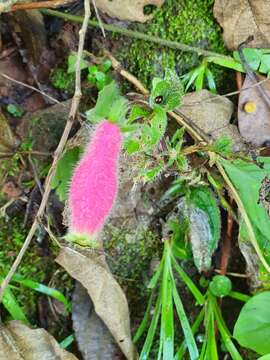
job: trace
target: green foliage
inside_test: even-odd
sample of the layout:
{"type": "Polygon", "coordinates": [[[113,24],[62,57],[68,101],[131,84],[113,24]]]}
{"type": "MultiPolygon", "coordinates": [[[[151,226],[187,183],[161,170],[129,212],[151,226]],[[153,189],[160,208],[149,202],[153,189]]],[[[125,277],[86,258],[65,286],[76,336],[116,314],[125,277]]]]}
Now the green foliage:
{"type": "Polygon", "coordinates": [[[112,78],[109,73],[108,73],[111,67],[111,61],[107,59],[106,59],[99,65],[92,65],[88,66],[88,75],[87,77],[88,81],[95,85],[99,89],[97,90],[101,90],[112,81],[112,78]]]}
{"type": "Polygon", "coordinates": [[[192,244],[193,254],[195,264],[200,272],[202,269],[206,270],[211,267],[211,258],[213,253],[217,247],[220,237],[221,224],[220,211],[215,198],[209,188],[205,186],[198,186],[190,189],[189,195],[187,199],[188,203],[194,207],[190,209],[191,215],[190,222],[190,236],[192,244]],[[206,216],[210,232],[207,234],[202,232],[202,225],[200,222],[204,221],[205,216],[198,216],[202,212],[206,216]],[[202,245],[201,252],[199,249],[202,245]],[[201,210],[198,213],[197,209],[201,210]]]}
{"type": "Polygon", "coordinates": [[[54,69],[50,77],[51,81],[53,85],[56,89],[65,90],[68,94],[72,94],[74,91],[75,81],[75,77],[74,73],[68,73],[66,68],[64,68],[66,66],[54,69]]]}
{"type": "MultiPolygon", "coordinates": [[[[243,54],[247,63],[249,64],[253,71],[257,71],[261,73],[269,75],[270,71],[270,49],[264,49],[248,48],[244,48],[243,50],[243,54]]],[[[235,60],[241,63],[240,57],[238,51],[234,51],[233,55],[235,60]]]]}
{"type": "Polygon", "coordinates": [[[232,289],[232,285],[231,281],[228,277],[221,275],[215,275],[209,285],[209,288],[212,294],[217,297],[223,297],[229,295],[232,289]]]}
{"type": "Polygon", "coordinates": [[[140,359],[148,359],[158,325],[160,320],[160,342],[158,358],[173,359],[175,351],[174,338],[174,330],[175,326],[173,313],[175,308],[177,314],[180,322],[191,359],[197,359],[199,355],[198,349],[187,317],[180,297],[176,285],[176,281],[172,270],[176,272],[188,287],[198,303],[202,304],[204,301],[204,297],[189,277],[180,266],[174,257],[170,241],[166,240],[164,244],[164,252],[159,267],[150,282],[149,287],[152,289],[152,295],[156,288],[159,288],[153,315],[150,321],[150,309],[153,304],[153,294],[150,298],[144,318],[134,338],[136,343],[148,327],[146,339],[140,354],[140,359]]]}
{"type": "Polygon", "coordinates": [[[13,104],[8,104],[6,108],[7,111],[14,117],[20,117],[24,114],[24,110],[18,106],[13,104]]]}
{"type": "Polygon", "coordinates": [[[87,118],[90,122],[97,123],[104,119],[114,122],[118,123],[119,127],[124,122],[127,111],[128,110],[127,105],[127,100],[123,98],[120,94],[119,89],[115,82],[111,82],[111,83],[107,85],[99,92],[98,97],[96,104],[94,108],[86,112],[87,118]]]}
{"type": "Polygon", "coordinates": [[[269,354],[270,350],[270,344],[268,340],[270,336],[270,309],[269,305],[270,301],[270,292],[268,291],[256,295],[251,298],[243,307],[236,322],[234,329],[234,338],[238,341],[241,346],[251,349],[262,355],[269,354]]]}
{"type": "MultiPolygon", "coordinates": [[[[76,70],[77,54],[75,53],[73,53],[69,55],[68,60],[68,67],[67,72],[70,74],[75,72],[76,70]]],[[[89,62],[84,59],[81,59],[80,65],[80,69],[82,70],[87,68],[89,64],[89,62]]]]}
{"type": "Polygon", "coordinates": [[[72,171],[75,165],[78,161],[80,157],[81,153],[81,149],[78,147],[74,147],[65,151],[65,152],[58,162],[56,172],[51,184],[52,189],[56,189],[55,190],[60,200],[62,201],[66,200],[68,192],[69,181],[70,181],[72,175],[72,171]]]}
{"type": "Polygon", "coordinates": [[[231,161],[223,159],[220,161],[225,170],[237,191],[241,199],[250,222],[252,225],[255,236],[262,253],[269,264],[270,264],[270,219],[266,209],[260,201],[260,188],[261,190],[263,180],[270,170],[270,159],[266,157],[257,157],[257,163],[240,160],[231,161]],[[263,168],[259,167],[259,162],[263,164],[263,168]]]}
{"type": "Polygon", "coordinates": [[[19,320],[25,323],[28,323],[28,320],[23,310],[19,304],[17,300],[12,291],[10,286],[8,286],[5,290],[2,302],[4,306],[11,316],[13,320],[19,320]]]}
{"type": "Polygon", "coordinates": [[[182,98],[184,93],[183,86],[176,74],[171,71],[167,71],[164,79],[154,78],[152,82],[152,89],[149,102],[152,108],[158,107],[162,107],[164,110],[168,111],[172,110],[178,106],[180,106],[182,102],[182,98]]]}

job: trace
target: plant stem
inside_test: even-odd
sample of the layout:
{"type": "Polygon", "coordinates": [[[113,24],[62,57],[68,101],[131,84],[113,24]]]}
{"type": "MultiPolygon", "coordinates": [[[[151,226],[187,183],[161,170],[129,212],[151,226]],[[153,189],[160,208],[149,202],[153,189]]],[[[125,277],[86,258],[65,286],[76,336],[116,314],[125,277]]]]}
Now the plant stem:
{"type": "Polygon", "coordinates": [[[251,298],[250,296],[236,291],[232,291],[227,295],[230,297],[241,301],[246,302],[251,298]]]}
{"type": "MultiPolygon", "coordinates": [[[[106,24],[103,24],[104,29],[107,31],[120,34],[124,36],[151,42],[155,43],[159,45],[187,52],[194,52],[198,54],[198,55],[219,57],[228,60],[234,60],[229,56],[219,54],[212,51],[206,50],[181,43],[174,41],[163,39],[159,37],[150,35],[136,31],[118,27],[118,26],[106,24]]],[[[82,23],[83,19],[82,17],[72,15],[54,10],[44,9],[40,11],[44,14],[61,18],[74,22],[82,23]]],[[[98,21],[93,20],[89,20],[88,23],[89,26],[98,27],[100,26],[98,21]]]]}

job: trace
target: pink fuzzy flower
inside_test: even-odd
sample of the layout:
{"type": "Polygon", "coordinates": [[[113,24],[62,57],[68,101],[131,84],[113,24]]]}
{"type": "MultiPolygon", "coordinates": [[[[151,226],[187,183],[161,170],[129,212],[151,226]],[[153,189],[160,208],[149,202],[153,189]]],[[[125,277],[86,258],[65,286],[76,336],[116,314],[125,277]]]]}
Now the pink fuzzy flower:
{"type": "Polygon", "coordinates": [[[73,235],[77,238],[80,237],[87,239],[94,239],[96,234],[101,230],[109,214],[117,195],[117,183],[118,161],[121,148],[122,138],[119,127],[115,124],[104,120],[98,125],[86,152],[75,169],[71,182],[69,198],[70,220],[69,237],[73,235]]]}

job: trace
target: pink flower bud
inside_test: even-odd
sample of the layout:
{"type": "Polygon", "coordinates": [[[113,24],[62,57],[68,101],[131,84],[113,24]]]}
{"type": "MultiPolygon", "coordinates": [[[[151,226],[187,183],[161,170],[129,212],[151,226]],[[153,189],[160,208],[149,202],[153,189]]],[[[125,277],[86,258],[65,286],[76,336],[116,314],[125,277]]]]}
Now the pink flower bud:
{"type": "Polygon", "coordinates": [[[116,124],[103,120],[97,127],[88,146],[86,152],[75,169],[71,182],[69,198],[70,220],[69,232],[67,239],[81,243],[75,240],[81,239],[81,242],[89,243],[89,240],[94,239],[97,234],[102,228],[109,214],[117,195],[117,181],[118,163],[122,140],[122,136],[119,128],[116,124]]]}

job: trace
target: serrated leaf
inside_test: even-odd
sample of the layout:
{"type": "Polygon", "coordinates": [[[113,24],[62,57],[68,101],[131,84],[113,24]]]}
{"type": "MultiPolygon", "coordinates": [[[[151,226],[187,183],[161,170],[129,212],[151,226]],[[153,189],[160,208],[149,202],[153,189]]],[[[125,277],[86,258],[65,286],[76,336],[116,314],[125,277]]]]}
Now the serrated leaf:
{"type": "Polygon", "coordinates": [[[55,189],[60,201],[66,200],[68,191],[69,182],[71,178],[73,169],[75,165],[78,161],[80,157],[81,153],[81,149],[78,147],[73,147],[75,148],[68,149],[63,155],[58,162],[56,172],[51,184],[52,189],[55,189]]]}
{"type": "Polygon", "coordinates": [[[221,137],[214,142],[211,147],[214,152],[227,156],[233,153],[233,142],[231,138],[225,137],[221,137]]]}
{"type": "Polygon", "coordinates": [[[136,104],[132,107],[130,114],[128,118],[128,123],[131,123],[136,120],[142,117],[144,118],[150,114],[150,111],[136,104]]]}
{"type": "Polygon", "coordinates": [[[130,155],[138,151],[139,151],[140,147],[140,144],[138,140],[133,139],[129,139],[126,141],[124,146],[128,153],[130,155]]]}

